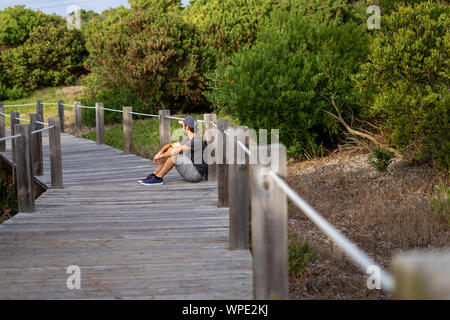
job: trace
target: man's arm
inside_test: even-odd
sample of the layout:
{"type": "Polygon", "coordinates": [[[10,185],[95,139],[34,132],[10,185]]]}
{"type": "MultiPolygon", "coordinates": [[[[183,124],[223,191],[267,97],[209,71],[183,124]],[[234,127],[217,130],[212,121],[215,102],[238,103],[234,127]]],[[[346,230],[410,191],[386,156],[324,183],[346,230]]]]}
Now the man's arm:
{"type": "Polygon", "coordinates": [[[178,154],[185,151],[185,150],[189,150],[190,148],[184,145],[183,146],[178,142],[173,142],[175,143],[168,144],[163,147],[155,156],[153,160],[155,162],[157,162],[163,159],[165,159],[173,155],[178,154]]]}

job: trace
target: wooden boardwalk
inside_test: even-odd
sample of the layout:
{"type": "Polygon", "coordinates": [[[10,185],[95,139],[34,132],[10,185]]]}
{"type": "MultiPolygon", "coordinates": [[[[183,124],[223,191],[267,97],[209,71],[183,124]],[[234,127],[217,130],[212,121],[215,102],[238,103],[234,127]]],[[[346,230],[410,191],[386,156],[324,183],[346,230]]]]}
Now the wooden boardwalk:
{"type": "MultiPolygon", "coordinates": [[[[49,188],[36,201],[36,212],[27,214],[21,213],[0,225],[0,299],[251,299],[253,295],[252,272],[252,259],[249,250],[232,251],[228,250],[229,208],[217,208],[217,184],[205,182],[195,184],[184,182],[175,169],[165,178],[165,185],[145,187],[138,184],[136,179],[144,177],[155,168],[149,160],[133,155],[123,155],[121,150],[61,133],[64,190],[50,189],[48,137],[46,132],[43,136],[44,176],[37,178],[39,183],[49,188]],[[67,267],[75,264],[81,268],[81,289],[70,290],[66,287],[67,267]]],[[[7,151],[0,156],[11,161],[10,144],[8,140],[7,151]]]]}

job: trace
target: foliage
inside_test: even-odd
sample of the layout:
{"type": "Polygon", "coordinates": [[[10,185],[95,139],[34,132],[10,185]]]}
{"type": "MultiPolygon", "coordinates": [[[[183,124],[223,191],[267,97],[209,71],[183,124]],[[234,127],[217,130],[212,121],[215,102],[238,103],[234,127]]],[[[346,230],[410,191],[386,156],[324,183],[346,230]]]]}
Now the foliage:
{"type": "MultiPolygon", "coordinates": [[[[17,195],[16,188],[15,184],[10,183],[0,178],[0,223],[8,219],[16,214],[18,210],[17,195]]],[[[12,179],[8,175],[7,179],[12,179]]]]}
{"type": "Polygon", "coordinates": [[[137,10],[118,19],[116,23],[112,23],[92,34],[89,40],[88,48],[90,55],[87,66],[101,81],[100,88],[113,89],[124,88],[135,96],[151,105],[156,103],[157,108],[169,108],[173,111],[192,110],[204,107],[206,102],[202,94],[204,87],[204,70],[208,70],[210,61],[206,52],[202,46],[202,40],[194,27],[184,22],[179,15],[170,12],[165,14],[149,10],[137,10]]]}
{"type": "Polygon", "coordinates": [[[22,45],[30,36],[32,32],[36,27],[55,23],[61,18],[54,15],[47,15],[39,11],[34,11],[31,9],[27,9],[22,5],[13,7],[8,7],[3,10],[0,10],[0,21],[2,22],[0,25],[0,48],[6,49],[22,45]]]}
{"type": "Polygon", "coordinates": [[[440,193],[441,197],[432,198],[430,201],[439,213],[440,213],[445,217],[447,218],[448,224],[450,227],[450,187],[448,187],[441,185],[436,185],[435,187],[438,191],[440,193]]]}
{"type": "Polygon", "coordinates": [[[375,170],[380,171],[386,171],[388,166],[391,164],[394,158],[394,154],[385,150],[378,148],[373,150],[371,156],[369,157],[368,162],[375,170]]]}
{"type": "MultiPolygon", "coordinates": [[[[135,96],[127,89],[118,88],[116,89],[103,89],[96,91],[89,91],[83,94],[79,99],[82,105],[91,106],[95,106],[95,102],[102,102],[106,108],[113,109],[122,110],[122,107],[127,106],[133,107],[133,111],[143,113],[148,112],[157,113],[157,110],[147,104],[135,96]]],[[[82,113],[83,123],[89,126],[95,127],[96,123],[96,115],[94,109],[87,109],[83,108],[82,113]]],[[[104,113],[105,123],[116,123],[122,121],[122,114],[117,112],[109,111],[104,113]]]]}
{"type": "Polygon", "coordinates": [[[308,243],[305,243],[301,246],[296,235],[290,236],[288,251],[289,249],[289,271],[290,277],[295,278],[302,277],[306,276],[306,272],[310,262],[313,257],[314,257],[315,253],[310,247],[308,243]]]}
{"type": "MultiPolygon", "coordinates": [[[[139,120],[133,120],[133,145],[134,153],[145,158],[153,159],[154,155],[159,151],[160,142],[159,127],[159,121],[155,118],[147,118],[139,120]]],[[[121,124],[119,124],[111,127],[105,131],[105,144],[123,150],[123,128],[121,124]]],[[[181,135],[180,126],[177,120],[171,120],[171,130],[172,138],[176,138],[180,133],[181,135]]],[[[95,141],[96,139],[96,132],[94,131],[84,135],[83,138],[89,139],[95,141]]],[[[198,119],[202,115],[188,114],[198,119]]],[[[105,111],[105,117],[110,112],[105,111]]]]}
{"type": "Polygon", "coordinates": [[[128,0],[129,3],[132,8],[136,10],[137,9],[151,9],[156,10],[162,12],[175,11],[180,9],[181,7],[181,1],[179,0],[128,0]]]}
{"type": "Polygon", "coordinates": [[[0,27],[0,37],[1,45],[6,49],[1,52],[0,61],[0,91],[3,99],[14,99],[19,98],[29,91],[48,86],[53,86],[73,84],[80,75],[84,73],[83,63],[87,54],[81,34],[78,30],[68,30],[64,18],[54,15],[46,15],[39,11],[35,12],[22,6],[17,6],[13,8],[7,8],[0,13],[8,22],[7,27],[0,27]],[[12,22],[15,18],[18,21],[12,22]]]}
{"type": "Polygon", "coordinates": [[[323,21],[328,19],[333,16],[345,20],[350,17],[350,12],[345,0],[251,0],[197,0],[189,2],[191,4],[182,11],[186,21],[194,24],[201,29],[208,41],[208,43],[216,49],[218,58],[227,60],[229,56],[239,51],[246,45],[251,45],[256,39],[258,33],[270,16],[273,11],[297,12],[299,16],[304,15],[314,15],[317,21],[323,21]]]}
{"type": "Polygon", "coordinates": [[[395,11],[383,18],[383,27],[376,33],[371,46],[371,53],[367,63],[362,66],[360,72],[353,78],[368,108],[365,116],[383,119],[383,129],[387,130],[392,141],[398,148],[416,148],[418,156],[438,159],[440,167],[447,171],[450,166],[450,137],[449,110],[450,100],[449,89],[450,39],[449,30],[450,24],[449,13],[450,7],[429,1],[413,6],[399,5],[395,11]]]}
{"type": "Polygon", "coordinates": [[[273,15],[271,22],[266,25],[251,48],[247,48],[232,57],[229,66],[222,62],[211,76],[211,91],[205,93],[216,111],[230,114],[241,122],[255,129],[280,129],[280,141],[289,147],[289,154],[301,157],[313,154],[321,154],[324,147],[334,144],[337,140],[339,127],[337,121],[322,111],[325,110],[334,111],[330,102],[332,98],[341,111],[358,112],[353,102],[355,101],[353,86],[350,75],[358,70],[358,66],[363,62],[367,55],[368,39],[364,29],[353,22],[342,23],[339,18],[324,22],[317,22],[316,15],[305,16],[290,12],[280,11],[273,15]]]}

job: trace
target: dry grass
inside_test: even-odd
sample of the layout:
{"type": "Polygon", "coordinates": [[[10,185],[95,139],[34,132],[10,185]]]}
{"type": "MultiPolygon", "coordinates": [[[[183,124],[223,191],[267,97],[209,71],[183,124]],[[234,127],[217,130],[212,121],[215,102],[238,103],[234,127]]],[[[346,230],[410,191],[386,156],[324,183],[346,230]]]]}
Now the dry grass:
{"type": "MultiPolygon", "coordinates": [[[[437,195],[436,184],[449,185],[449,180],[436,169],[426,165],[417,166],[404,160],[396,159],[386,172],[377,172],[366,163],[369,154],[357,154],[349,152],[341,152],[326,158],[290,165],[288,182],[298,193],[331,223],[375,260],[389,270],[392,255],[400,251],[418,248],[442,248],[449,245],[450,229],[446,218],[434,209],[429,200],[437,195]]],[[[382,291],[366,289],[366,275],[351,263],[336,246],[335,246],[291,202],[289,208],[290,221],[289,222],[290,234],[296,234],[301,242],[308,242],[316,253],[305,278],[291,283],[291,299],[382,299],[387,297],[382,291]]]]}

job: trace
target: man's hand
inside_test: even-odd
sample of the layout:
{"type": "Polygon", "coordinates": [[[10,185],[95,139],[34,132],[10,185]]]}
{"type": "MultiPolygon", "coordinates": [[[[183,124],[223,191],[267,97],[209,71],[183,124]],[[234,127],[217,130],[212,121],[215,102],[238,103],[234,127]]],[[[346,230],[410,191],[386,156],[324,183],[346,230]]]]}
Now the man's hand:
{"type": "Polygon", "coordinates": [[[159,153],[158,154],[157,153],[153,159],[154,164],[155,163],[160,161],[161,159],[161,157],[159,153]]]}

